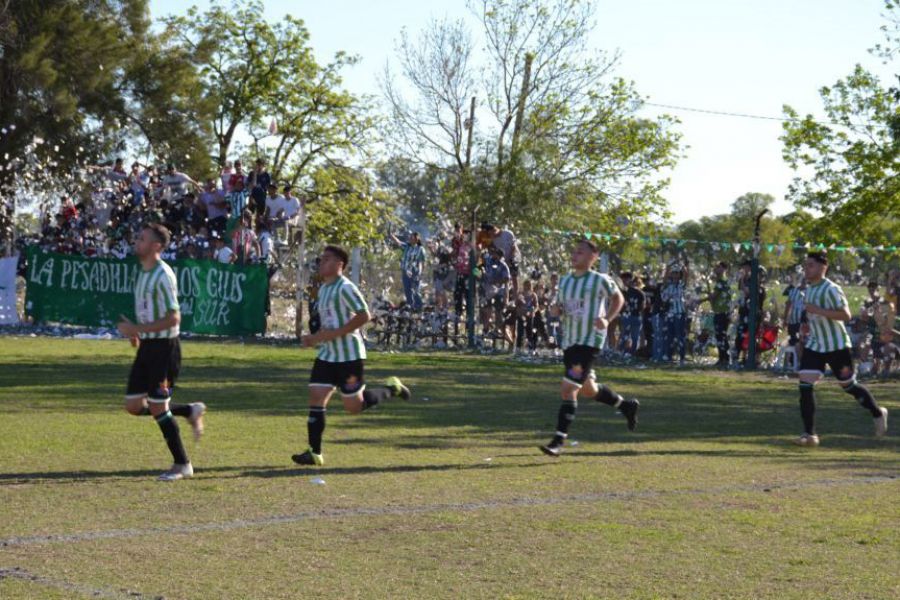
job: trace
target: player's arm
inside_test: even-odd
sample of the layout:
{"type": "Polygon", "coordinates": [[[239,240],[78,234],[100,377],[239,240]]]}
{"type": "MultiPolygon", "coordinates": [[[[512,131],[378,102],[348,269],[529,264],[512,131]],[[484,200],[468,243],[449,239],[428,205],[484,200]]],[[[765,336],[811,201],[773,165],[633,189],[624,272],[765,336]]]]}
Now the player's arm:
{"type": "Polygon", "coordinates": [[[606,329],[610,323],[616,319],[620,312],[624,304],[624,296],[620,290],[617,290],[610,298],[610,302],[609,309],[606,317],[598,317],[595,322],[595,326],[599,329],[606,329]]]}
{"type": "Polygon", "coordinates": [[[360,328],[370,321],[373,317],[367,309],[354,315],[344,326],[334,329],[320,329],[317,333],[303,337],[303,345],[309,347],[319,345],[347,335],[360,328]]]}

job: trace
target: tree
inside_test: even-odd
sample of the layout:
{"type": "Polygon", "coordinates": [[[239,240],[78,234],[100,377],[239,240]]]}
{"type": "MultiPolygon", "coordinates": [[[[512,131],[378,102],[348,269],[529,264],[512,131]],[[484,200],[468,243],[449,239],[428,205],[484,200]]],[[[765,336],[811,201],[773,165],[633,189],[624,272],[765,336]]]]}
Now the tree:
{"type": "Polygon", "coordinates": [[[209,106],[211,117],[213,159],[220,166],[224,164],[237,136],[243,131],[254,138],[254,152],[258,155],[267,153],[258,143],[265,138],[273,138],[270,171],[275,178],[297,184],[323,162],[341,159],[365,146],[372,123],[362,102],[341,88],[341,69],[356,62],[355,58],[339,53],[332,62],[323,66],[316,62],[304,22],[288,15],[274,25],[263,18],[263,4],[258,0],[235,0],[228,9],[214,2],[205,13],[192,6],[185,15],[165,18],[167,40],[171,46],[184,48],[200,75],[202,83],[202,102],[209,106]],[[268,130],[272,117],[278,132],[268,130]]]}
{"type": "MultiPolygon", "coordinates": [[[[877,76],[857,64],[852,74],[831,86],[820,89],[826,121],[818,121],[810,115],[801,118],[794,108],[784,106],[783,158],[795,170],[812,170],[811,177],[796,176],[790,188],[789,195],[797,208],[821,213],[818,218],[805,220],[800,224],[803,234],[829,242],[862,242],[883,243],[884,220],[900,213],[900,183],[897,166],[900,155],[900,89],[884,85],[877,76]]],[[[888,63],[894,59],[900,46],[900,1],[887,0],[888,22],[884,27],[887,41],[872,50],[888,63]]]]}
{"type": "Polygon", "coordinates": [[[587,37],[592,27],[593,4],[582,0],[481,0],[470,5],[488,43],[477,57],[469,31],[462,21],[434,21],[416,38],[403,30],[397,48],[399,74],[415,95],[410,100],[389,66],[381,83],[391,113],[386,138],[395,153],[446,173],[445,210],[453,218],[477,215],[513,226],[523,232],[539,233],[545,228],[615,227],[617,217],[628,217],[630,223],[665,216],[665,204],[660,193],[666,182],[657,172],[675,163],[679,137],[670,130],[675,120],[665,117],[653,121],[635,116],[642,102],[631,83],[612,76],[619,55],[588,51],[587,37]],[[477,117],[472,120],[472,109],[477,104],[477,117]]]}
{"type": "Polygon", "coordinates": [[[119,128],[125,107],[120,91],[135,43],[149,35],[147,0],[35,0],[28,2],[3,3],[0,17],[0,124],[4,128],[0,137],[0,156],[8,156],[0,173],[0,191],[9,192],[18,170],[31,154],[55,173],[66,172],[86,156],[102,154],[110,149],[113,138],[110,134],[119,128]]]}

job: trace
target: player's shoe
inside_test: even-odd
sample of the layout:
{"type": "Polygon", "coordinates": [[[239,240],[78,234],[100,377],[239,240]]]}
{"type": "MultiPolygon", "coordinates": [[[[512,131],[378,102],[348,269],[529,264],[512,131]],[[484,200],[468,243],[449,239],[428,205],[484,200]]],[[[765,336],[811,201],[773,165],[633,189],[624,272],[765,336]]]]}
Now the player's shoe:
{"type": "Polygon", "coordinates": [[[199,442],[204,432],[204,424],[203,417],[207,409],[206,405],[201,402],[195,402],[190,404],[191,409],[191,413],[187,420],[191,426],[194,438],[196,442],[199,442]]]}
{"type": "Polygon", "coordinates": [[[619,408],[620,413],[626,418],[628,431],[635,431],[638,421],[637,415],[640,405],[639,401],[635,398],[634,398],[623,401],[619,408]]]}
{"type": "Polygon", "coordinates": [[[885,436],[888,430],[888,411],[885,407],[880,407],[879,409],[881,413],[880,417],[875,417],[874,419],[875,437],[881,437],[885,436]]]}
{"type": "Polygon", "coordinates": [[[387,379],[385,384],[387,388],[391,390],[393,396],[401,398],[408,401],[412,399],[411,391],[402,382],[398,377],[392,376],[387,379]]]}
{"type": "Polygon", "coordinates": [[[539,446],[539,449],[545,454],[554,457],[559,457],[562,452],[562,445],[558,445],[552,443],[545,445],[539,446]]]}
{"type": "Polygon", "coordinates": [[[175,464],[167,471],[161,474],[158,478],[159,481],[169,482],[184,479],[193,475],[193,469],[191,464],[188,463],[183,465],[175,464]]]}
{"type": "Polygon", "coordinates": [[[300,454],[291,455],[293,462],[299,465],[312,466],[324,466],[324,459],[322,454],[313,453],[311,448],[300,454]]]}
{"type": "Polygon", "coordinates": [[[807,447],[815,447],[819,445],[819,437],[814,434],[807,434],[805,433],[793,440],[793,443],[798,446],[807,447]]]}

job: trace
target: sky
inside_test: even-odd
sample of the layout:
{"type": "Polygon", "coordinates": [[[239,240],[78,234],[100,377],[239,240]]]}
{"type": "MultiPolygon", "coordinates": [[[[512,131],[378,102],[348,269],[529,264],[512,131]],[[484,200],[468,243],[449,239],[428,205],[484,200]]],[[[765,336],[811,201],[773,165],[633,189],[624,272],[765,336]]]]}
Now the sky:
{"type": "MultiPolygon", "coordinates": [[[[592,48],[621,52],[622,57],[616,74],[634,82],[638,91],[650,103],[780,118],[785,103],[806,114],[822,117],[819,89],[849,74],[857,62],[882,74],[886,69],[866,50],[882,40],[883,0],[596,0],[596,26],[590,38],[592,48]]],[[[793,209],[785,197],[793,174],[781,158],[780,121],[731,117],[646,106],[640,114],[650,117],[665,112],[681,119],[678,131],[683,135],[684,157],[668,175],[672,183],[665,192],[675,222],[728,212],[732,201],[747,191],[774,195],[776,215],[793,209]]],[[[402,27],[415,34],[431,19],[447,17],[472,20],[465,0],[265,0],[266,18],[276,20],[288,13],[305,21],[317,56],[324,61],[340,50],[362,57],[361,63],[345,72],[345,87],[358,94],[379,94],[378,79],[386,62],[393,59],[396,40],[402,27]]],[[[208,1],[151,0],[152,17],[183,13],[191,3],[203,8],[208,1]]]]}

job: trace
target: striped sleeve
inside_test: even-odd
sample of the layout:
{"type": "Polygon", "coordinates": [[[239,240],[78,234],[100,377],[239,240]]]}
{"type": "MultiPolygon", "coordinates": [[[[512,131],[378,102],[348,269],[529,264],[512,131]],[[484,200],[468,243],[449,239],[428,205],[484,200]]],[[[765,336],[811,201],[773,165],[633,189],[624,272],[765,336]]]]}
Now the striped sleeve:
{"type": "Polygon", "coordinates": [[[601,274],[600,277],[601,286],[607,296],[614,296],[619,290],[618,286],[612,278],[607,275],[601,274]]]}
{"type": "Polygon", "coordinates": [[[841,288],[837,286],[832,286],[829,290],[828,294],[829,298],[833,304],[833,309],[839,309],[847,307],[848,303],[846,297],[841,288]]]}
{"type": "Polygon", "coordinates": [[[167,312],[176,312],[180,311],[180,306],[178,302],[174,278],[170,273],[164,272],[158,280],[157,288],[159,293],[162,295],[167,312]]]}
{"type": "Polygon", "coordinates": [[[345,308],[357,314],[365,312],[369,309],[359,289],[355,285],[351,284],[342,286],[340,291],[341,295],[341,300],[345,308]]]}

